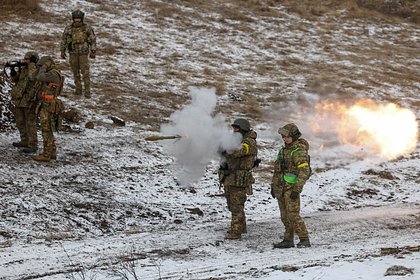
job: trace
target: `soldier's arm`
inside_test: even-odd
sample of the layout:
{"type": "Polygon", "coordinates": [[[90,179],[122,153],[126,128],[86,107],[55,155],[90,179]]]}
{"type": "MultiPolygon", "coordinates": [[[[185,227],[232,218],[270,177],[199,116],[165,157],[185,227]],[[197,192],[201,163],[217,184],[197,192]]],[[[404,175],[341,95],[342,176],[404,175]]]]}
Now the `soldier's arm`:
{"type": "Polygon", "coordinates": [[[305,149],[301,147],[301,149],[293,154],[293,163],[296,167],[298,172],[297,177],[298,177],[295,186],[299,192],[301,192],[305,183],[309,179],[310,175],[309,158],[307,153],[305,149]]]}
{"type": "Polygon", "coordinates": [[[246,139],[242,142],[241,147],[241,148],[237,150],[227,154],[226,156],[232,158],[238,158],[249,155],[251,152],[251,143],[246,139]]]}
{"type": "Polygon", "coordinates": [[[95,52],[96,52],[96,37],[94,31],[92,27],[88,26],[87,30],[89,46],[90,46],[90,51],[95,52]]]}
{"type": "Polygon", "coordinates": [[[29,80],[34,81],[36,77],[37,71],[36,64],[32,62],[30,64],[29,62],[28,69],[28,76],[29,80]]]}
{"type": "Polygon", "coordinates": [[[64,30],[63,34],[62,35],[62,39],[60,45],[60,50],[61,52],[65,52],[67,48],[68,42],[67,42],[70,32],[70,28],[68,25],[64,30]]]}

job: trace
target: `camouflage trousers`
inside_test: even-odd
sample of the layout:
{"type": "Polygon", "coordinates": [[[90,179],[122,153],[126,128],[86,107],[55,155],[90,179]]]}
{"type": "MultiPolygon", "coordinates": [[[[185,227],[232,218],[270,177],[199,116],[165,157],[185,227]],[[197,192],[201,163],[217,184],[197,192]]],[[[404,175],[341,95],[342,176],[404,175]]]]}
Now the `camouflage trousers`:
{"type": "Polygon", "coordinates": [[[88,56],[87,54],[78,54],[70,53],[70,56],[69,60],[72,72],[73,72],[74,79],[76,90],[76,94],[81,96],[82,92],[82,85],[81,76],[83,77],[83,81],[85,88],[85,96],[89,98],[91,93],[90,88],[90,66],[88,56]]]}
{"type": "Polygon", "coordinates": [[[52,125],[53,118],[53,114],[48,111],[47,107],[41,106],[40,112],[39,113],[39,117],[42,131],[43,143],[43,154],[47,157],[52,157],[56,155],[56,150],[55,139],[53,133],[53,123],[52,125]]]}
{"type": "Polygon", "coordinates": [[[29,107],[15,107],[14,112],[15,117],[16,121],[16,125],[20,134],[20,142],[24,145],[31,148],[37,149],[38,144],[37,135],[37,122],[35,110],[36,110],[35,106],[31,106],[29,107]]]}
{"type": "Polygon", "coordinates": [[[246,228],[246,218],[244,209],[247,198],[246,192],[246,188],[241,187],[229,186],[224,186],[225,196],[227,200],[227,204],[228,208],[231,213],[231,227],[230,232],[234,234],[241,234],[246,228]]]}
{"type": "Polygon", "coordinates": [[[284,191],[284,194],[278,198],[278,203],[280,211],[281,220],[285,227],[284,240],[293,241],[294,237],[294,233],[296,233],[300,240],[309,239],[308,232],[305,224],[300,214],[300,195],[297,199],[293,200],[290,197],[292,190],[284,191]]]}

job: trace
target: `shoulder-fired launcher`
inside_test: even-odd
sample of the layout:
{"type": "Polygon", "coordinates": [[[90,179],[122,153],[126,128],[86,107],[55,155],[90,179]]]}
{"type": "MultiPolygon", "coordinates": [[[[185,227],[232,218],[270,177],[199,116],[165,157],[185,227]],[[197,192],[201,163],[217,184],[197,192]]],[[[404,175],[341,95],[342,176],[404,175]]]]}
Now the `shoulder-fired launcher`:
{"type": "Polygon", "coordinates": [[[178,139],[183,137],[179,135],[172,135],[170,136],[151,136],[145,137],[145,140],[148,141],[156,141],[172,139],[178,139]]]}

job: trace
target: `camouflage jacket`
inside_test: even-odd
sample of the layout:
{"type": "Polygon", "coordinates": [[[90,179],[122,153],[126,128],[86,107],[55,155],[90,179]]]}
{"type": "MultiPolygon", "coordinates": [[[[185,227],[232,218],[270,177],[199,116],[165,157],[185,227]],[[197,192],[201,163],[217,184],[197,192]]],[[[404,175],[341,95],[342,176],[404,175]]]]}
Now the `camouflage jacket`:
{"type": "Polygon", "coordinates": [[[16,107],[28,107],[35,102],[35,95],[34,88],[36,71],[36,67],[35,63],[29,63],[26,67],[22,67],[18,74],[14,79],[16,83],[13,87],[11,91],[11,98],[13,102],[16,107]]]}
{"type": "Polygon", "coordinates": [[[274,165],[274,172],[272,180],[272,187],[277,198],[282,193],[290,189],[300,192],[302,191],[304,185],[309,178],[311,173],[311,169],[309,165],[309,157],[308,153],[309,147],[309,143],[304,139],[298,139],[281,148],[276,158],[274,165]],[[294,178],[291,180],[288,178],[294,178]]]}
{"type": "Polygon", "coordinates": [[[252,177],[251,170],[257,157],[258,148],[257,147],[256,140],[257,136],[256,132],[252,130],[243,134],[242,144],[241,148],[225,155],[226,164],[228,168],[222,183],[226,186],[248,187],[254,183],[254,178],[252,177]]]}
{"type": "Polygon", "coordinates": [[[37,94],[37,100],[41,102],[41,107],[46,108],[52,113],[57,113],[61,110],[62,102],[56,98],[59,93],[62,80],[60,72],[56,68],[48,69],[44,66],[40,68],[38,73],[36,77],[37,81],[35,86],[37,94]]]}
{"type": "Polygon", "coordinates": [[[84,23],[73,23],[64,29],[61,42],[60,47],[61,52],[65,52],[67,49],[70,54],[89,54],[90,51],[95,52],[96,50],[96,37],[92,27],[84,23]]]}

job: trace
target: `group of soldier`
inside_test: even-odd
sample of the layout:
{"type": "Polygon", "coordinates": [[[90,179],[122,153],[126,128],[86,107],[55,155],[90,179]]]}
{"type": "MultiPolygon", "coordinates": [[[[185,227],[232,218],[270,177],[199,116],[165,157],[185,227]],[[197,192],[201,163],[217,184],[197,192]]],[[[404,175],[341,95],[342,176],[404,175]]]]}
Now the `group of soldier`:
{"type": "MultiPolygon", "coordinates": [[[[279,128],[278,132],[283,138],[284,144],[279,151],[274,164],[274,169],[271,186],[271,195],[278,200],[281,220],[285,228],[284,236],[282,241],[274,244],[274,248],[290,248],[295,247],[294,240],[295,233],[300,239],[296,246],[300,248],[311,246],[306,226],[300,214],[300,194],[311,173],[310,160],[308,153],[309,145],[295,124],[291,123],[279,128]]],[[[234,240],[241,239],[242,234],[247,233],[246,218],[244,208],[247,196],[252,194],[252,185],[255,181],[252,175],[252,170],[258,163],[257,155],[258,151],[256,140],[257,136],[256,132],[252,130],[249,121],[240,117],[232,123],[233,131],[242,135],[242,144],[239,149],[232,151],[221,151],[222,159],[218,174],[220,182],[223,186],[228,208],[231,213],[231,223],[225,238],[234,240]]]]}
{"type": "MultiPolygon", "coordinates": [[[[20,142],[13,142],[13,146],[23,148],[24,153],[34,153],[38,151],[37,134],[37,118],[39,117],[42,132],[43,144],[43,152],[33,157],[36,161],[49,161],[57,158],[57,151],[53,131],[60,126],[60,113],[63,109],[63,102],[58,98],[63,88],[64,79],[50,55],[40,58],[36,52],[27,52],[24,57],[23,67],[17,72],[12,73],[14,84],[11,93],[15,109],[16,125],[19,131],[20,137],[20,142]]],[[[271,196],[277,199],[280,211],[281,220],[285,228],[283,240],[279,243],[274,244],[274,248],[289,248],[294,247],[294,234],[298,235],[300,241],[296,247],[311,247],[307,229],[300,213],[300,194],[311,173],[308,153],[309,145],[307,141],[301,138],[301,133],[295,124],[287,124],[278,130],[283,139],[285,145],[280,149],[275,161],[271,189],[271,196]]],[[[246,219],[244,208],[247,196],[252,194],[252,185],[255,181],[252,175],[252,170],[257,160],[257,153],[256,132],[252,130],[250,124],[246,119],[240,118],[233,122],[232,127],[234,132],[242,134],[242,144],[240,149],[233,151],[221,151],[223,161],[219,170],[219,179],[223,186],[228,208],[231,213],[231,224],[225,237],[227,239],[241,239],[241,235],[247,232],[246,219]]],[[[84,86],[84,94],[86,98],[91,98],[89,67],[89,58],[95,58],[96,52],[96,39],[93,29],[83,22],[84,13],[77,9],[72,14],[73,23],[65,28],[60,46],[61,58],[66,59],[66,50],[69,54],[69,61],[74,78],[75,88],[75,95],[82,95],[82,75],[84,86]]]]}
{"type": "MultiPolygon", "coordinates": [[[[23,61],[18,63],[18,72],[13,66],[10,73],[13,83],[11,94],[16,122],[20,137],[20,141],[11,143],[16,147],[21,148],[24,153],[34,153],[38,152],[37,127],[38,117],[40,123],[43,141],[43,151],[33,158],[37,161],[49,161],[57,158],[57,151],[53,131],[59,129],[61,124],[61,114],[64,106],[59,97],[63,89],[64,77],[57,68],[56,64],[51,56],[44,56],[40,58],[37,52],[31,51],[25,54],[23,61]]],[[[89,58],[96,58],[96,38],[92,27],[83,22],[84,14],[81,10],[72,11],[72,23],[65,28],[60,46],[61,58],[66,59],[66,50],[69,54],[69,61],[74,78],[75,86],[75,95],[82,95],[82,75],[84,86],[84,94],[87,99],[91,97],[89,58]]]]}

